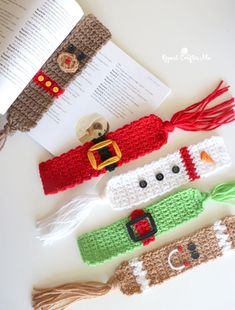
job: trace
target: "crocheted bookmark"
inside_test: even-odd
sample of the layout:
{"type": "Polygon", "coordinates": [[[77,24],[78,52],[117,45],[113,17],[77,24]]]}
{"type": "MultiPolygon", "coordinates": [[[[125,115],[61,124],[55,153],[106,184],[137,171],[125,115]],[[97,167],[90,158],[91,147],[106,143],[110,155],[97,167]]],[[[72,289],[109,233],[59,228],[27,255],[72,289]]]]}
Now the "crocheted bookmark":
{"type": "Polygon", "coordinates": [[[52,194],[60,192],[105,173],[105,172],[114,170],[115,168],[161,148],[165,144],[167,143],[168,133],[173,131],[175,127],[190,131],[207,131],[212,130],[224,124],[230,123],[235,120],[234,105],[234,97],[212,107],[208,108],[208,105],[215,99],[229,90],[229,86],[223,87],[221,81],[214,91],[203,100],[185,109],[174,114],[170,121],[163,121],[157,116],[152,114],[131,123],[94,141],[85,143],[83,146],[79,146],[59,156],[40,164],[39,169],[45,195],[46,194],[52,194]],[[105,160],[102,158],[105,154],[105,160]]]}
{"type": "MultiPolygon", "coordinates": [[[[231,159],[227,151],[223,138],[219,137],[213,137],[197,144],[182,148],[174,153],[144,166],[123,174],[111,178],[108,182],[105,191],[104,199],[108,201],[113,209],[120,210],[138,205],[142,203],[161,196],[182,185],[199,178],[207,176],[231,164],[231,159]]],[[[97,195],[82,195],[74,199],[74,200],[58,209],[53,213],[37,222],[37,226],[38,238],[46,244],[49,244],[70,234],[89,214],[92,207],[98,207],[97,205],[103,202],[102,198],[97,195]]]]}
{"type": "Polygon", "coordinates": [[[8,135],[13,135],[17,130],[25,132],[35,127],[44,114],[50,107],[55,99],[61,95],[72,80],[80,74],[84,68],[91,60],[100,48],[110,39],[111,35],[108,29],[91,14],[89,14],[81,19],[71,32],[56,50],[17,98],[8,111],[7,118],[7,122],[3,130],[0,131],[0,151],[4,146],[8,135]]]}
{"type": "Polygon", "coordinates": [[[216,222],[212,225],[202,229],[192,235],[180,239],[167,245],[120,264],[113,276],[107,283],[92,282],[78,283],[71,283],[52,288],[40,289],[35,289],[32,296],[34,309],[40,310],[64,309],[71,304],[79,300],[101,296],[106,294],[111,290],[117,287],[121,290],[123,294],[130,295],[142,293],[152,287],[195,267],[213,260],[229,253],[234,253],[235,245],[235,216],[229,216],[224,219],[216,222]]]}
{"type": "Polygon", "coordinates": [[[97,265],[110,260],[115,257],[125,254],[147,245],[155,240],[156,237],[196,217],[204,211],[204,203],[209,199],[219,202],[230,201],[235,199],[235,182],[229,182],[218,185],[209,193],[201,192],[197,189],[190,188],[171,195],[159,202],[157,202],[143,209],[137,209],[132,212],[129,217],[125,217],[110,225],[84,234],[78,238],[78,246],[84,262],[90,265],[97,265]]]}
{"type": "Polygon", "coordinates": [[[113,208],[119,210],[132,207],[164,195],[172,190],[197,179],[205,177],[231,164],[231,160],[222,137],[213,137],[196,144],[181,148],[176,152],[142,167],[114,177],[109,180],[107,184],[105,193],[108,200],[113,208]]]}

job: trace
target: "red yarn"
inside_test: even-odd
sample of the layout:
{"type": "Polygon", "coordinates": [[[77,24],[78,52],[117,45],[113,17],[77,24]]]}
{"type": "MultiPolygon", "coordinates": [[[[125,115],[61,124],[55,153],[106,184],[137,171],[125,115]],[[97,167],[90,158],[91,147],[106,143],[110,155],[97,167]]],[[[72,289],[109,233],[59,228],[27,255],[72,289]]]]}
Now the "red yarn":
{"type": "Polygon", "coordinates": [[[225,101],[211,108],[206,107],[215,99],[220,96],[224,93],[228,91],[229,86],[227,86],[220,88],[223,82],[222,80],[212,93],[205,98],[201,101],[197,103],[192,105],[185,109],[174,114],[171,120],[172,125],[181,129],[188,131],[207,131],[215,129],[224,124],[229,123],[235,120],[234,106],[234,98],[225,101]]]}
{"type": "Polygon", "coordinates": [[[41,70],[39,70],[39,71],[33,78],[34,83],[36,84],[47,92],[51,94],[52,96],[57,98],[64,93],[64,89],[62,89],[59,85],[59,84],[54,81],[41,70]],[[50,84],[50,86],[46,86],[46,82],[49,82],[50,84]],[[42,80],[37,79],[40,77],[42,77],[42,80]],[[56,88],[56,92],[52,90],[55,88],[56,88]]]}
{"type": "MultiPolygon", "coordinates": [[[[203,130],[208,131],[235,120],[234,105],[234,97],[211,108],[207,108],[208,104],[213,100],[227,91],[229,87],[225,87],[221,88],[222,82],[221,82],[211,94],[201,101],[175,114],[170,121],[163,122],[159,117],[153,114],[144,117],[107,134],[106,138],[115,141],[121,150],[122,155],[121,159],[116,163],[118,167],[161,148],[167,141],[169,132],[173,131],[175,127],[190,131],[194,131],[203,130]]],[[[40,174],[45,194],[50,194],[59,192],[84,182],[100,175],[106,173],[107,169],[97,170],[93,169],[88,159],[87,152],[94,142],[89,142],[65,153],[48,161],[44,162],[39,165],[40,174]]],[[[96,151],[94,155],[98,166],[101,162],[100,155],[96,151]]],[[[114,150],[112,145],[107,146],[114,157],[114,150]]],[[[186,168],[193,171],[191,166],[186,168]]],[[[191,177],[196,178],[193,172],[191,177]]]]}
{"type": "MultiPolygon", "coordinates": [[[[147,219],[143,219],[138,222],[139,223],[134,224],[134,227],[138,236],[143,236],[150,232],[152,228],[148,220],[147,219]]],[[[140,209],[136,209],[129,215],[130,220],[133,220],[145,214],[144,210],[140,209]]],[[[155,236],[152,236],[142,241],[143,245],[145,246],[154,241],[155,241],[155,236]]]]}
{"type": "Polygon", "coordinates": [[[184,147],[180,149],[180,151],[181,157],[187,172],[188,176],[191,182],[192,181],[193,181],[200,178],[196,171],[195,166],[192,159],[187,147],[184,147]]]}
{"type": "MultiPolygon", "coordinates": [[[[91,179],[107,172],[105,168],[101,170],[94,170],[89,161],[87,155],[88,150],[95,142],[88,142],[48,161],[40,163],[39,168],[41,178],[45,194],[53,194],[67,189],[91,179]]],[[[163,145],[167,143],[168,133],[164,128],[162,120],[158,116],[151,114],[124,126],[113,132],[107,133],[106,138],[115,141],[118,145],[122,153],[122,158],[117,162],[117,166],[120,166],[154,151],[160,149],[163,145]]],[[[98,164],[102,163],[100,157],[97,151],[93,153],[98,164]]],[[[115,155],[112,145],[110,145],[109,150],[112,155],[115,155]]]]}

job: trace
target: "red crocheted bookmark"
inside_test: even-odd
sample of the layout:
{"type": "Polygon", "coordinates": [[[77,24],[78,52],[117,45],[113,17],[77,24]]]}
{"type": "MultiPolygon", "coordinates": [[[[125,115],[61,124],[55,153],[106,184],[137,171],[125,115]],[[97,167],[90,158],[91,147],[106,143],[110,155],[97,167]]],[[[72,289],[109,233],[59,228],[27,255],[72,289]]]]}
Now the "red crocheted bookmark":
{"type": "MultiPolygon", "coordinates": [[[[167,141],[169,132],[172,132],[176,127],[188,131],[209,131],[235,120],[234,105],[234,97],[212,107],[208,108],[208,105],[216,98],[228,91],[229,86],[221,87],[223,82],[222,80],[212,93],[199,102],[192,105],[185,109],[174,114],[170,121],[162,121],[158,116],[151,114],[124,126],[106,135],[106,139],[111,157],[104,161],[102,159],[100,155],[101,151],[104,146],[98,147],[98,152],[93,151],[94,142],[89,142],[57,157],[49,161],[40,164],[39,168],[45,194],[50,194],[59,192],[105,173],[108,169],[106,167],[113,158],[112,157],[116,157],[115,168],[127,163],[161,148],[167,141]],[[115,144],[120,151],[119,156],[115,148],[115,144]]],[[[181,153],[191,180],[196,180],[198,176],[187,149],[182,149],[181,153]]]]}

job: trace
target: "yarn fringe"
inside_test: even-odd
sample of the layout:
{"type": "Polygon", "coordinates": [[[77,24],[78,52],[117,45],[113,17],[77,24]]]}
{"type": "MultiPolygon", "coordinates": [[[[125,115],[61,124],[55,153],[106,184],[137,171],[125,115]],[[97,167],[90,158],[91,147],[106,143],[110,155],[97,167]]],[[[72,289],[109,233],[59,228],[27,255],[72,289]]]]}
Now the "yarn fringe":
{"type": "Polygon", "coordinates": [[[192,105],[185,109],[178,112],[174,114],[170,122],[174,126],[178,128],[182,129],[186,131],[209,131],[217,128],[224,124],[230,123],[235,120],[234,103],[234,98],[229,99],[225,101],[210,108],[207,108],[210,103],[215,99],[223,94],[229,90],[229,86],[221,87],[224,81],[221,81],[212,93],[205,98],[199,102],[192,105]]]}
{"type": "Polygon", "coordinates": [[[100,199],[98,195],[94,194],[79,196],[65,205],[61,207],[56,211],[50,215],[38,221],[36,225],[37,229],[37,238],[42,241],[46,245],[51,244],[56,241],[67,236],[78,227],[89,214],[91,210],[91,208],[99,203],[100,199]]]}
{"type": "Polygon", "coordinates": [[[3,149],[6,143],[7,137],[10,135],[14,134],[16,130],[12,127],[10,127],[12,126],[8,123],[7,122],[2,130],[0,130],[0,152],[3,149]]]}
{"type": "Polygon", "coordinates": [[[106,294],[113,288],[117,285],[117,281],[115,278],[111,278],[107,283],[94,282],[76,283],[72,283],[59,286],[52,288],[41,289],[35,288],[33,292],[32,300],[33,302],[33,306],[35,310],[63,310],[70,305],[75,302],[85,299],[98,297],[106,294]]]}
{"type": "Polygon", "coordinates": [[[231,201],[235,199],[235,183],[233,180],[232,182],[228,182],[217,185],[210,194],[210,196],[209,197],[215,201],[222,202],[231,201]]]}

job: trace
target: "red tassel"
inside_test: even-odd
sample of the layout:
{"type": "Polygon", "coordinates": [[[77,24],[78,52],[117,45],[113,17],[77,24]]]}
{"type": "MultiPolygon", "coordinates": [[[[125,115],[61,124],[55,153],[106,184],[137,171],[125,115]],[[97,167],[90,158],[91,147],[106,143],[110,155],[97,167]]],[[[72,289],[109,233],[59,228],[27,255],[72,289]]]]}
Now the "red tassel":
{"type": "Polygon", "coordinates": [[[217,128],[224,124],[230,123],[235,120],[234,104],[234,98],[229,99],[215,106],[210,108],[205,109],[212,101],[224,93],[228,91],[229,86],[224,87],[220,88],[223,82],[222,80],[214,91],[209,95],[201,101],[197,103],[192,105],[185,109],[174,114],[170,122],[174,126],[182,129],[188,131],[209,131],[217,128]]]}

